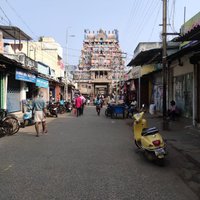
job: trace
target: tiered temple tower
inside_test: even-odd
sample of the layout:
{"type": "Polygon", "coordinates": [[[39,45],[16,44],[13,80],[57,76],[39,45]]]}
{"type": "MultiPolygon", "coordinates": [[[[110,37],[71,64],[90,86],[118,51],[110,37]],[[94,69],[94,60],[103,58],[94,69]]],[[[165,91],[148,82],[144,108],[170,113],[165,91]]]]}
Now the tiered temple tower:
{"type": "Polygon", "coordinates": [[[120,49],[118,37],[118,31],[116,30],[107,33],[101,29],[97,33],[85,30],[85,34],[83,44],[83,46],[79,63],[78,70],[75,71],[74,76],[74,81],[78,84],[78,88],[82,94],[94,95],[101,94],[107,95],[116,90],[116,86],[119,81],[122,80],[124,73],[124,61],[122,57],[122,52],[120,49]]]}

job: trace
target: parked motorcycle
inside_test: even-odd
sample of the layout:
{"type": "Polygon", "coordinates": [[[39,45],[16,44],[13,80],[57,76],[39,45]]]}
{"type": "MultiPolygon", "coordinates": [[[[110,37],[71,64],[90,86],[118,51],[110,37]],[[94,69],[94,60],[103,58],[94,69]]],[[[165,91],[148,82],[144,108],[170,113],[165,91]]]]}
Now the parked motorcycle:
{"type": "Polygon", "coordinates": [[[68,101],[66,101],[65,104],[66,112],[71,112],[72,110],[72,104],[68,101]]]}
{"type": "Polygon", "coordinates": [[[66,111],[64,100],[60,100],[60,101],[55,102],[53,107],[55,108],[56,106],[57,108],[56,112],[60,114],[64,114],[66,111]]]}
{"type": "MultiPolygon", "coordinates": [[[[136,146],[144,151],[145,155],[148,159],[152,161],[155,160],[160,162],[160,164],[164,164],[164,159],[166,154],[167,154],[166,150],[166,146],[160,133],[159,134],[159,130],[155,127],[148,128],[147,125],[147,121],[144,117],[145,112],[144,110],[140,110],[142,111],[133,115],[134,119],[133,132],[136,146]]],[[[142,107],[144,108],[144,104],[142,107]]]]}
{"type": "Polygon", "coordinates": [[[52,117],[56,116],[54,117],[58,117],[58,105],[57,104],[52,102],[48,102],[47,105],[48,116],[52,117]]]}

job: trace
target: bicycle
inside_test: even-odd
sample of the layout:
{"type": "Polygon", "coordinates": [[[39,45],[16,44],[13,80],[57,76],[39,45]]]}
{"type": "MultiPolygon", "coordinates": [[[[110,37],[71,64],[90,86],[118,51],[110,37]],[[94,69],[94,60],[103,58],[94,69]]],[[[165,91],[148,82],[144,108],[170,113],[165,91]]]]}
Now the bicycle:
{"type": "Polygon", "coordinates": [[[12,135],[18,132],[20,127],[20,125],[19,121],[14,115],[10,114],[9,115],[5,109],[0,109],[0,137],[7,135],[12,135]]]}

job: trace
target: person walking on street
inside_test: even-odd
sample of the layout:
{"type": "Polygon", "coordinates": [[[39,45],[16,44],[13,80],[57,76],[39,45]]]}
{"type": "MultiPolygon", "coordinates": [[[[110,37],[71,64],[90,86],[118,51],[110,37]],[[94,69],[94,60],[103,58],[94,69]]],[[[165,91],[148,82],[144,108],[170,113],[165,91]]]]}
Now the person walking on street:
{"type": "Polygon", "coordinates": [[[87,100],[87,104],[89,107],[90,103],[90,96],[88,96],[86,102],[87,100]]]}
{"type": "Polygon", "coordinates": [[[96,109],[98,117],[100,115],[101,105],[101,99],[99,97],[98,95],[95,101],[96,109]]]}
{"type": "Polygon", "coordinates": [[[82,101],[81,96],[80,98],[80,94],[78,94],[76,99],[75,100],[75,104],[77,111],[77,117],[81,115],[82,101]]]}
{"type": "Polygon", "coordinates": [[[81,111],[81,115],[83,115],[84,107],[86,101],[85,97],[81,94],[80,93],[80,97],[82,101],[81,111]]]}
{"type": "Polygon", "coordinates": [[[35,127],[36,133],[36,137],[39,137],[39,124],[42,123],[42,130],[43,134],[46,134],[47,132],[46,119],[46,115],[47,111],[46,108],[46,104],[43,98],[43,96],[42,92],[35,91],[34,93],[33,108],[35,115],[34,113],[35,127]]]}

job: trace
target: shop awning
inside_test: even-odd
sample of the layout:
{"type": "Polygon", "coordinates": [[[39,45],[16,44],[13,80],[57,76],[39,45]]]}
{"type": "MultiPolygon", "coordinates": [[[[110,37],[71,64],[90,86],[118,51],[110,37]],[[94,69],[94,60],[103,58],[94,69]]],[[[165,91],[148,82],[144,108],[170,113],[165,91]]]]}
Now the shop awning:
{"type": "Polygon", "coordinates": [[[168,59],[166,60],[170,61],[176,59],[178,59],[183,56],[191,52],[194,52],[199,51],[200,47],[200,41],[193,41],[187,44],[188,45],[183,46],[183,48],[176,52],[177,53],[172,54],[166,58],[168,59]]]}
{"type": "Polygon", "coordinates": [[[154,48],[156,49],[145,50],[147,51],[142,51],[135,55],[131,61],[127,66],[137,66],[147,64],[149,64],[161,62],[162,58],[162,49],[160,48],[154,48]]]}
{"type": "Polygon", "coordinates": [[[18,66],[22,66],[22,64],[13,59],[11,59],[7,57],[2,54],[0,54],[0,64],[11,65],[12,66],[13,65],[18,66]]]}
{"type": "Polygon", "coordinates": [[[0,25],[0,32],[1,30],[3,34],[3,38],[5,39],[18,40],[31,40],[33,39],[22,31],[22,30],[17,27],[13,26],[4,26],[0,25]]]}

